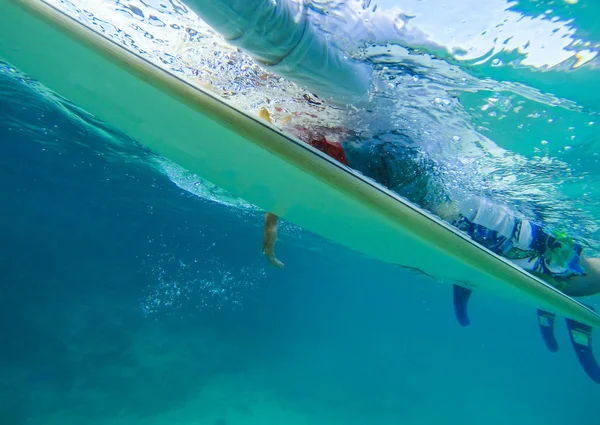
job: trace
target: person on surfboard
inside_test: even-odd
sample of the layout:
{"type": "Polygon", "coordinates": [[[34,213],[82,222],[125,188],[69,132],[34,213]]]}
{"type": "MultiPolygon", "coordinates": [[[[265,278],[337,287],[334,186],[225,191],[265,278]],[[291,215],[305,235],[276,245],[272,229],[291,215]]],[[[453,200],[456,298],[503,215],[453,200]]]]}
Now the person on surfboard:
{"type": "MultiPolygon", "coordinates": [[[[584,258],[581,245],[564,234],[551,234],[545,231],[537,224],[525,219],[520,219],[506,207],[482,198],[468,198],[454,203],[431,178],[433,164],[426,160],[416,159],[417,153],[392,143],[380,143],[369,141],[360,142],[329,140],[321,133],[301,129],[295,133],[303,141],[340,162],[347,165],[408,199],[419,206],[436,214],[470,236],[474,240],[499,255],[510,260],[522,268],[542,278],[568,295],[579,297],[600,293],[600,258],[584,258]]],[[[278,217],[267,211],[265,219],[263,250],[271,264],[279,268],[284,264],[275,256],[274,249],[276,240],[278,217]]],[[[263,108],[259,113],[260,117],[271,123],[270,114],[263,108]]]]}
{"type": "MultiPolygon", "coordinates": [[[[431,202],[430,196],[428,170],[411,160],[411,150],[389,144],[374,144],[366,141],[356,144],[331,140],[313,131],[301,129],[299,137],[307,143],[342,163],[348,165],[451,223],[487,248],[546,280],[569,295],[582,296],[600,293],[600,258],[584,258],[581,245],[565,236],[547,233],[538,224],[518,218],[506,208],[482,199],[470,199],[459,202],[431,202]]],[[[348,58],[327,39],[309,19],[303,1],[291,0],[270,1],[266,0],[185,0],[187,4],[207,23],[231,43],[248,53],[262,66],[297,83],[335,104],[361,104],[369,92],[371,71],[367,65],[348,58]]],[[[381,12],[368,21],[362,20],[359,9],[345,22],[353,38],[374,41],[388,36],[382,28],[394,28],[393,16],[381,12]]],[[[283,267],[274,252],[277,235],[278,216],[267,211],[265,218],[262,249],[271,264],[279,268],[283,267]]],[[[259,114],[264,120],[271,121],[268,111],[262,109],[259,114]]],[[[348,3],[350,7],[361,7],[358,2],[348,3]]]]}

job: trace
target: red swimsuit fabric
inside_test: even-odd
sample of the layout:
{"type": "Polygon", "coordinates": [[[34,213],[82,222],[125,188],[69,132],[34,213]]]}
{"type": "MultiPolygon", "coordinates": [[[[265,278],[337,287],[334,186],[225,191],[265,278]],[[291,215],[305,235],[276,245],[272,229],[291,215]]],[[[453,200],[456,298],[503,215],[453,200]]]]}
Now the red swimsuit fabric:
{"type": "Polygon", "coordinates": [[[330,142],[324,137],[321,138],[311,138],[307,143],[336,160],[348,166],[348,163],[343,148],[339,142],[330,142]]]}
{"type": "Polygon", "coordinates": [[[348,163],[345,153],[340,143],[337,141],[328,140],[324,135],[301,129],[302,133],[301,137],[303,141],[322,152],[341,163],[347,165],[348,163]]]}

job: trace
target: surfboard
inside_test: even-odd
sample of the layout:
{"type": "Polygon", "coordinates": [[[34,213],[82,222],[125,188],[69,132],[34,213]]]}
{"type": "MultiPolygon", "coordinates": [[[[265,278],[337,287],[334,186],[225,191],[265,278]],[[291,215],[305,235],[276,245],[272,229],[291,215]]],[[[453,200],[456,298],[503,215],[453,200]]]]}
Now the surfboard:
{"type": "Polygon", "coordinates": [[[588,328],[600,326],[600,316],[591,309],[476,243],[446,223],[357,172],[264,121],[239,110],[214,94],[192,85],[114,42],[96,30],[68,16],[45,0],[3,0],[0,5],[0,57],[62,96],[161,155],[249,202],[322,236],[373,258],[424,272],[439,281],[453,285],[456,315],[462,325],[470,323],[465,309],[472,290],[481,289],[539,308],[539,317],[562,315],[588,328]]]}

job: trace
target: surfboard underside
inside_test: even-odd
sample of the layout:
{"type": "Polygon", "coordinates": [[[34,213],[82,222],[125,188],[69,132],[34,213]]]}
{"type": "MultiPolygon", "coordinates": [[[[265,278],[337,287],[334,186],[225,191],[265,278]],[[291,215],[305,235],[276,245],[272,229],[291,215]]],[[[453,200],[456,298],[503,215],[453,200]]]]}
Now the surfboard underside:
{"type": "Polygon", "coordinates": [[[64,14],[43,0],[5,0],[0,3],[0,57],[62,96],[161,155],[255,205],[270,211],[315,233],[382,261],[419,269],[443,282],[485,290],[566,316],[592,327],[600,326],[600,317],[590,309],[473,242],[441,221],[298,140],[283,134],[273,127],[233,107],[214,95],[192,86],[64,14]]]}

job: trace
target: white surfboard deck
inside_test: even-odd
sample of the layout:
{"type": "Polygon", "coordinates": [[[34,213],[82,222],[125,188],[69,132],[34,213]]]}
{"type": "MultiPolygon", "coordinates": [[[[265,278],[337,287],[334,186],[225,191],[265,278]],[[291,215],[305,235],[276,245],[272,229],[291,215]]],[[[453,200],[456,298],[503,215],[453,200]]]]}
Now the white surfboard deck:
{"type": "Polygon", "coordinates": [[[0,57],[84,109],[160,154],[249,202],[320,235],[367,255],[390,263],[417,268],[443,282],[455,283],[475,289],[482,289],[568,317],[594,327],[600,327],[600,316],[580,303],[479,245],[447,224],[293,137],[283,134],[274,127],[233,107],[213,94],[200,90],[120,46],[41,0],[0,0],[0,57]]]}

